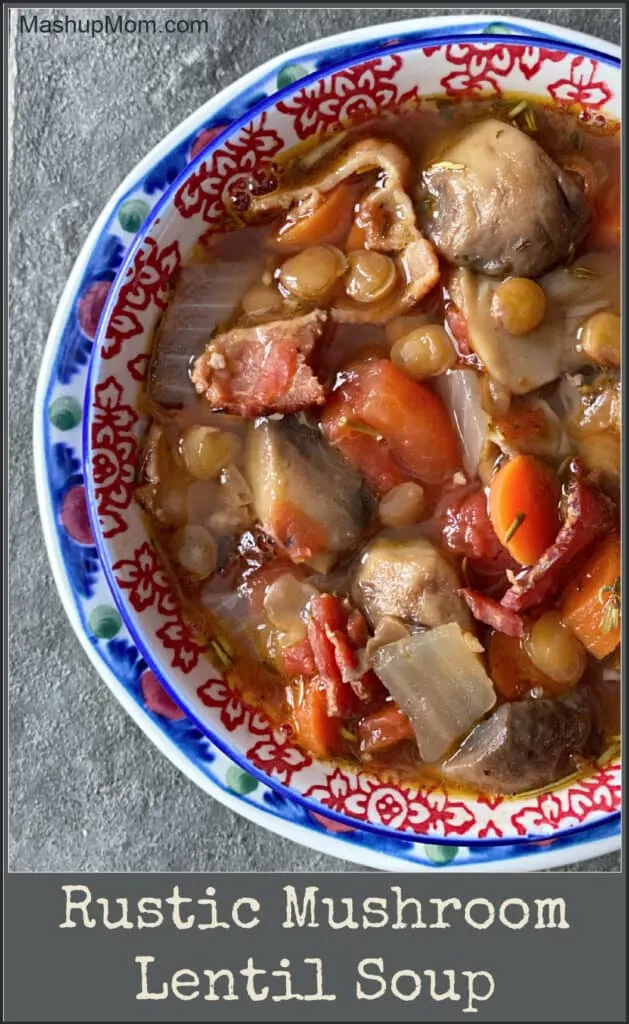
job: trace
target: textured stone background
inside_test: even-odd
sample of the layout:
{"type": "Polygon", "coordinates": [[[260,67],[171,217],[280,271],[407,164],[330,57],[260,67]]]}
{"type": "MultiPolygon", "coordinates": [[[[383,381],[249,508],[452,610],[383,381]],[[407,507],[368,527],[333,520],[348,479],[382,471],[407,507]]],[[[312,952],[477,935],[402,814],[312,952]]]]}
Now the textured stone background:
{"type": "MultiPolygon", "coordinates": [[[[444,13],[444,9],[382,9],[372,10],[197,11],[213,25],[208,36],[99,37],[11,35],[14,86],[11,197],[11,384],[10,389],[11,555],[10,868],[19,871],[160,871],[353,870],[351,865],[314,853],[256,827],[209,798],[175,770],[130,720],[88,663],[69,625],[56,594],[40,532],[31,461],[32,398],[40,355],[63,285],[89,229],[115,187],[142,156],[185,117],[216,92],[262,62],[291,47],[344,29],[412,16],[444,13]]],[[[578,28],[616,42],[620,40],[619,12],[611,10],[554,10],[512,12],[578,28]]],[[[575,868],[618,870],[620,857],[613,855],[575,868]]],[[[95,9],[28,10],[28,14],[87,16],[95,9]]],[[[146,9],[133,15],[163,20],[173,12],[146,9]]],[[[487,8],[495,17],[506,16],[509,10],[487,8]]]]}

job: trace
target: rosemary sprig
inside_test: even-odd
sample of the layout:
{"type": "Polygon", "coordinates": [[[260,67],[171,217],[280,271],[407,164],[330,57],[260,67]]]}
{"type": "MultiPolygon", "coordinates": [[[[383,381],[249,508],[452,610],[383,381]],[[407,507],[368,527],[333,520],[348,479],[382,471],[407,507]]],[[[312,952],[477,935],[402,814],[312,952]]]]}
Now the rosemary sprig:
{"type": "Polygon", "coordinates": [[[357,738],[356,734],[345,728],[341,727],[339,730],[340,735],[349,742],[356,742],[357,738]]]}
{"type": "Polygon", "coordinates": [[[576,278],[582,280],[587,280],[596,278],[598,275],[596,271],[584,266],[577,265],[568,267],[568,272],[576,278]]]}
{"type": "Polygon", "coordinates": [[[342,419],[341,426],[348,430],[353,431],[358,433],[362,433],[380,440],[382,439],[382,435],[374,428],[359,421],[347,419],[342,419]]]}
{"type": "Polygon", "coordinates": [[[505,544],[509,542],[524,522],[526,518],[526,513],[519,512],[515,516],[505,535],[504,542],[505,544]]]}
{"type": "Polygon", "coordinates": [[[617,577],[613,584],[604,586],[599,589],[598,596],[599,601],[603,607],[603,611],[601,621],[601,628],[604,633],[608,633],[618,628],[620,619],[620,607],[621,585],[620,577],[617,577]]]}
{"type": "Polygon", "coordinates": [[[528,105],[526,100],[522,100],[514,107],[508,112],[508,116],[510,120],[514,120],[522,113],[526,110],[528,105]]]}
{"type": "Polygon", "coordinates": [[[233,663],[232,659],[228,652],[225,649],[220,641],[215,640],[211,640],[210,645],[220,662],[226,667],[231,667],[233,663]]]}
{"type": "Polygon", "coordinates": [[[524,128],[530,132],[537,132],[537,122],[534,112],[529,105],[527,101],[523,100],[514,107],[508,114],[510,120],[515,120],[522,116],[522,123],[524,128]]]}

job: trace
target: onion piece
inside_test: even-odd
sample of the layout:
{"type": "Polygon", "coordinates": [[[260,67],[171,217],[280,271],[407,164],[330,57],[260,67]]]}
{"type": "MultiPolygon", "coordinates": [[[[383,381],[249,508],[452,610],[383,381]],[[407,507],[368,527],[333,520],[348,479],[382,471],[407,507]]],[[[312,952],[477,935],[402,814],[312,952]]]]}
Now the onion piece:
{"type": "Polygon", "coordinates": [[[495,704],[496,696],[493,685],[481,662],[466,641],[464,633],[456,623],[449,623],[381,647],[374,655],[374,669],[414,727],[421,758],[429,763],[438,761],[448,753],[495,704]]]}
{"type": "Polygon", "coordinates": [[[193,264],[183,267],[177,279],[170,302],[159,325],[153,346],[146,389],[153,400],[167,407],[179,407],[195,399],[195,392],[189,374],[192,359],[200,354],[215,328],[232,315],[244,293],[260,271],[259,264],[246,260],[193,264]]]}
{"type": "Polygon", "coordinates": [[[460,438],[465,469],[469,477],[474,477],[477,473],[482,454],[489,438],[490,420],[483,407],[481,381],[478,373],[471,369],[454,369],[436,378],[435,387],[450,413],[460,438]]]}

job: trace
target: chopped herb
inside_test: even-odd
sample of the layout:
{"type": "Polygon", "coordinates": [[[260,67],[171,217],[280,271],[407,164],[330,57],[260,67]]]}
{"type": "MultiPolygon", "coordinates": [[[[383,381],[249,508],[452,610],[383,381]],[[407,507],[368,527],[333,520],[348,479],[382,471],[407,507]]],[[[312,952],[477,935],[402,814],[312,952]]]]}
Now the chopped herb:
{"type": "Polygon", "coordinates": [[[582,148],[583,142],[581,134],[576,130],[575,130],[570,134],[569,139],[573,149],[578,150],[582,148]]]}
{"type": "Polygon", "coordinates": [[[508,529],[504,539],[505,544],[509,542],[524,522],[526,518],[526,513],[520,513],[517,513],[508,529]]]}
{"type": "Polygon", "coordinates": [[[509,111],[508,116],[512,120],[516,118],[527,109],[528,106],[527,101],[523,100],[513,108],[509,111]]]}
{"type": "Polygon", "coordinates": [[[525,128],[530,132],[537,132],[537,123],[534,112],[529,108],[525,111],[523,120],[525,128]]]}
{"type": "Polygon", "coordinates": [[[523,126],[528,132],[533,132],[537,131],[537,122],[534,112],[530,107],[527,101],[523,100],[513,108],[508,114],[509,120],[515,120],[523,114],[522,121],[523,126]]]}
{"type": "Polygon", "coordinates": [[[596,278],[598,276],[597,272],[587,267],[578,265],[576,266],[569,267],[569,272],[576,278],[582,280],[587,280],[596,278]]]}
{"type": "Polygon", "coordinates": [[[230,643],[227,638],[221,635],[220,638],[217,638],[217,641],[223,649],[229,656],[233,655],[233,649],[230,643]]]}
{"type": "Polygon", "coordinates": [[[209,642],[212,649],[221,663],[226,667],[231,667],[232,663],[232,659],[220,642],[216,640],[213,640],[209,642]]]}
{"type": "Polygon", "coordinates": [[[601,587],[598,594],[599,601],[603,607],[603,612],[601,620],[601,628],[604,633],[608,633],[618,628],[620,617],[621,580],[618,576],[613,584],[601,587]]]}
{"type": "Polygon", "coordinates": [[[341,423],[342,426],[351,431],[368,435],[380,440],[382,439],[382,435],[375,429],[370,426],[359,421],[344,419],[341,423]]]}
{"type": "Polygon", "coordinates": [[[340,735],[349,742],[356,742],[357,738],[356,734],[345,728],[341,727],[339,730],[340,735]]]}

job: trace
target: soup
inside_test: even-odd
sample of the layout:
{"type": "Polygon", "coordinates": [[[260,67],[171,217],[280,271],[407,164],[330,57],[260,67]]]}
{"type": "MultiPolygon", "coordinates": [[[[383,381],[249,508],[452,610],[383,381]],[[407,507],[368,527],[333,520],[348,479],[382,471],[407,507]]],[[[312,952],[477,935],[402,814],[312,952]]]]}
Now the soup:
{"type": "Polygon", "coordinates": [[[337,759],[480,792],[512,795],[552,785],[608,756],[619,738],[620,546],[620,377],[619,126],[603,118],[516,98],[507,102],[435,100],[293,150],[234,189],[228,200],[235,229],[199,245],[176,279],[155,338],[144,396],[148,425],[138,464],[136,492],[188,622],[233,687],[277,722],[290,725],[299,744],[319,759],[337,759]]]}

